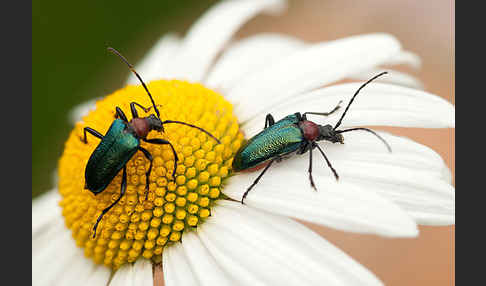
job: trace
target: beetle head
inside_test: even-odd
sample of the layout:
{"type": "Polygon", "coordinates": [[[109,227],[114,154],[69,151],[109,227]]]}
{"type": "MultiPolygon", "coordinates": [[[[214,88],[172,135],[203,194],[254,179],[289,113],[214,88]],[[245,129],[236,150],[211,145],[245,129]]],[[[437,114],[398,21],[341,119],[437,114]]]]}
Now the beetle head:
{"type": "Polygon", "coordinates": [[[323,140],[329,141],[333,143],[339,143],[344,144],[344,137],[334,129],[331,125],[327,124],[328,125],[319,125],[319,131],[320,133],[317,139],[318,141],[323,140]]]}
{"type": "Polygon", "coordinates": [[[164,128],[162,122],[156,115],[152,114],[147,117],[146,118],[147,122],[148,122],[151,129],[151,130],[155,130],[160,132],[164,132],[164,128]]]}

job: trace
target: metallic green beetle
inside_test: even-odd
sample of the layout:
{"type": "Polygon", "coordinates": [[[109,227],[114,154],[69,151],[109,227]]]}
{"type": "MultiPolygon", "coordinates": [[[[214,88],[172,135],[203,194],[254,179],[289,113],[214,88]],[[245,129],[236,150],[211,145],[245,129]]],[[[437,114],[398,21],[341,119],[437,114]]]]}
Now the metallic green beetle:
{"type": "Polygon", "coordinates": [[[166,144],[171,147],[174,157],[174,163],[173,176],[175,176],[178,159],[177,154],[172,144],[167,140],[155,138],[150,140],[146,138],[150,131],[155,130],[160,132],[164,131],[163,125],[172,123],[185,125],[199,130],[207,134],[219,143],[221,142],[207,131],[201,128],[191,124],[179,121],[169,120],[161,121],[160,114],[152,97],[145,84],[136,72],[131,64],[117,51],[112,48],[107,49],[119,56],[129,67],[131,71],[135,74],[142,84],[151,100],[153,106],[148,109],[135,102],[130,103],[132,118],[129,122],[126,116],[120,108],[116,106],[116,118],[104,136],[94,129],[87,127],[84,128],[84,142],[87,143],[86,131],[87,132],[102,140],[101,141],[89,158],[85,171],[85,189],[89,190],[96,195],[104,191],[117,174],[123,169],[120,197],[109,206],[104,209],[98,218],[93,228],[94,232],[93,239],[96,235],[96,229],[103,216],[122,198],[126,190],[126,164],[137,151],[141,151],[150,162],[149,168],[146,174],[146,198],[148,194],[149,178],[152,168],[152,163],[153,159],[149,151],[140,146],[140,140],[153,144],[166,144]],[[144,118],[140,118],[136,109],[137,106],[147,112],[153,107],[157,115],[152,114],[144,118]]]}
{"type": "Polygon", "coordinates": [[[376,78],[388,72],[382,72],[366,82],[356,91],[338,122],[333,128],[331,125],[319,125],[307,119],[306,115],[311,114],[325,116],[332,114],[340,108],[340,102],[334,109],[329,112],[324,113],[320,112],[313,112],[297,113],[287,116],[276,122],[271,114],[267,114],[263,131],[262,131],[247,141],[237,152],[233,160],[232,167],[233,171],[252,171],[265,167],[261,173],[245,192],[241,200],[242,204],[251,189],[255,186],[266,171],[275,161],[280,162],[281,160],[289,157],[295,153],[300,155],[309,151],[309,166],[308,170],[310,183],[312,188],[316,189],[312,175],[312,149],[317,148],[320,152],[337,180],[339,179],[337,172],[332,166],[326,155],[316,142],[324,140],[334,143],[339,143],[344,144],[344,138],[341,133],[358,130],[362,130],[370,132],[376,136],[386,145],[387,149],[391,152],[391,149],[387,142],[375,132],[367,128],[354,128],[342,130],[337,130],[350,106],[361,89],[376,78]]]}

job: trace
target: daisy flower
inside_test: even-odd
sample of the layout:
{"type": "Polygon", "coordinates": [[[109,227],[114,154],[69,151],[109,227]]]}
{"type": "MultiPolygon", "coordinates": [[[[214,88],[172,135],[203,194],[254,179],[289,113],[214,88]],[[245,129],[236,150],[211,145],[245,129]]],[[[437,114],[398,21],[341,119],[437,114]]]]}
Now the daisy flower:
{"type": "MultiPolygon", "coordinates": [[[[419,67],[420,61],[416,55],[402,49],[398,40],[387,34],[360,35],[330,42],[307,43],[292,37],[276,34],[263,34],[231,42],[232,35],[247,21],[261,12],[274,13],[283,11],[286,2],[278,0],[221,1],[203,15],[182,38],[174,34],[165,35],[136,67],[161,110],[161,118],[184,121],[204,128],[220,139],[221,145],[205,134],[185,126],[165,126],[165,133],[151,132],[148,137],[168,139],[175,147],[179,161],[173,181],[174,156],[168,146],[142,144],[153,156],[153,168],[149,178],[148,196],[145,200],[145,174],[149,166],[148,161],[140,151],[127,163],[127,193],[101,220],[96,238],[92,239],[92,227],[102,210],[119,197],[122,174],[118,175],[103,192],[96,196],[84,188],[84,167],[99,140],[90,136],[86,145],[82,140],[84,127],[90,127],[104,134],[113,121],[116,105],[128,113],[130,101],[147,107],[152,104],[136,77],[130,76],[127,86],[106,97],[80,106],[72,114],[75,124],[59,162],[57,187],[35,200],[32,206],[32,285],[151,285],[163,282],[167,285],[382,285],[377,277],[338,248],[293,219],[299,219],[346,231],[393,237],[414,237],[418,235],[417,225],[449,225],[454,223],[454,191],[449,170],[436,152],[409,139],[382,132],[378,132],[394,150],[390,154],[372,134],[356,132],[345,133],[345,144],[319,143],[341,177],[337,183],[323,158],[314,155],[314,178],[318,191],[313,191],[308,182],[308,156],[295,156],[279,164],[274,164],[241,205],[238,201],[260,172],[231,173],[232,158],[246,140],[263,129],[266,114],[271,113],[277,120],[295,112],[331,110],[340,101],[347,102],[363,82],[330,85],[344,79],[364,80],[383,70],[382,66],[401,64],[419,67]]],[[[351,107],[342,123],[343,127],[374,125],[437,128],[454,128],[454,108],[449,102],[422,90],[421,82],[411,76],[388,69],[390,74],[366,86],[351,107]]],[[[344,110],[340,110],[323,120],[332,125],[338,121],[344,110]]],[[[140,116],[148,116],[149,112],[140,111],[140,116]]]]}

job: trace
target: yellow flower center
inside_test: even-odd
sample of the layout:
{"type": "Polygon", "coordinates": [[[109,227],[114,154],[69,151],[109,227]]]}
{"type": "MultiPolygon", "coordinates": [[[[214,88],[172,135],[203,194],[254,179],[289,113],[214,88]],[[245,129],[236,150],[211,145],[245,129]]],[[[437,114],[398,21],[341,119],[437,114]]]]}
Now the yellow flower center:
{"type": "MultiPolygon", "coordinates": [[[[59,190],[63,198],[60,203],[67,227],[71,230],[78,246],[84,247],[86,256],[90,257],[97,263],[103,263],[109,267],[116,269],[126,262],[133,262],[141,256],[159,263],[164,246],[180,242],[183,231],[189,231],[202,223],[211,214],[210,210],[216,199],[222,199],[221,188],[225,178],[230,174],[232,159],[244,139],[231,105],[219,94],[200,85],[175,80],[171,81],[160,80],[151,82],[148,87],[160,111],[162,120],[178,120],[203,128],[220,140],[220,144],[199,130],[187,126],[176,124],[164,125],[165,133],[153,131],[149,133],[148,138],[160,138],[170,141],[176,150],[179,159],[175,175],[173,178],[174,157],[170,146],[150,144],[141,141],[141,146],[150,152],[153,158],[153,166],[149,179],[149,190],[146,200],[146,173],[149,168],[150,162],[142,152],[136,152],[126,165],[127,179],[126,193],[116,205],[105,214],[98,226],[96,237],[92,238],[94,225],[99,215],[120,196],[122,171],[112,180],[108,187],[96,196],[85,188],[85,169],[87,161],[101,140],[87,133],[87,145],[83,140],[84,136],[83,129],[88,126],[105,135],[115,118],[115,107],[120,107],[131,120],[130,102],[136,102],[147,108],[151,106],[151,101],[142,86],[128,86],[97,102],[96,109],[83,118],[83,122],[78,122],[66,142],[64,152],[59,162],[59,190]]],[[[139,118],[154,114],[153,108],[147,113],[137,107],[139,118]]],[[[97,164],[107,164],[101,161],[97,164]]]]}

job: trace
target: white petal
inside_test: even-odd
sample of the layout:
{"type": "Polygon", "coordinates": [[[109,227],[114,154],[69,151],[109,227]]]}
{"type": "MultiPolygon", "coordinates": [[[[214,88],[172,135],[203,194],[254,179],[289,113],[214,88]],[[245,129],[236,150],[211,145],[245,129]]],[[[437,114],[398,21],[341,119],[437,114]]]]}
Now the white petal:
{"type": "Polygon", "coordinates": [[[83,103],[76,106],[70,111],[69,116],[69,121],[73,124],[74,124],[79,121],[82,121],[82,117],[86,115],[91,111],[96,109],[96,102],[102,98],[100,97],[96,97],[98,98],[91,99],[83,103]]]}
{"type": "MultiPolygon", "coordinates": [[[[388,154],[373,135],[359,132],[351,132],[346,134],[345,145],[320,143],[334,166],[343,177],[348,170],[352,170],[346,176],[355,183],[368,190],[372,190],[381,196],[387,198],[397,204],[420,224],[435,225],[448,225],[454,223],[455,194],[451,181],[450,171],[441,157],[429,148],[406,138],[380,132],[379,133],[392,147],[394,153],[388,154]],[[338,168],[344,169],[341,173],[338,168]]],[[[301,169],[305,166],[307,162],[301,161],[301,169]]]]}
{"type": "Polygon", "coordinates": [[[110,271],[104,266],[97,266],[89,259],[84,256],[82,249],[76,246],[69,230],[65,227],[58,202],[60,197],[57,190],[52,190],[33,200],[32,209],[32,285],[106,285],[110,276],[110,271]]]}
{"type": "Polygon", "coordinates": [[[166,286],[191,285],[200,285],[194,273],[191,269],[188,259],[185,255],[183,250],[181,244],[175,244],[170,247],[165,248],[163,252],[163,259],[162,266],[163,264],[164,281],[166,286]]]}
{"type": "Polygon", "coordinates": [[[184,79],[191,81],[201,81],[213,61],[218,53],[237,30],[246,22],[256,15],[262,12],[278,12],[283,9],[285,2],[280,0],[246,0],[242,1],[226,1],[218,3],[197,20],[188,32],[181,45],[180,50],[175,59],[174,68],[169,75],[173,78],[184,79]]]}
{"type": "Polygon", "coordinates": [[[200,285],[206,285],[210,286],[219,285],[235,285],[237,281],[233,281],[227,273],[218,265],[218,261],[212,256],[204,246],[197,235],[194,232],[184,233],[182,240],[182,250],[189,263],[193,273],[197,278],[200,285]]]}
{"type": "MultiPolygon", "coordinates": [[[[370,163],[343,163],[341,164],[333,164],[336,168],[340,168],[342,176],[346,176],[351,183],[351,181],[365,189],[372,190],[378,194],[391,200],[398,204],[403,210],[408,211],[411,216],[413,212],[429,213],[433,216],[440,215],[449,217],[448,224],[452,224],[454,220],[454,188],[443,180],[429,176],[427,172],[419,172],[406,168],[386,166],[370,163]]],[[[422,223],[428,217],[415,217],[418,223],[422,223]]],[[[433,224],[432,221],[427,224],[433,224]]]]}
{"type": "Polygon", "coordinates": [[[371,273],[338,249],[313,232],[296,222],[286,218],[259,211],[231,202],[223,201],[214,207],[212,217],[197,231],[200,238],[206,248],[224,270],[243,285],[381,285],[380,281],[371,273]]]}
{"type": "Polygon", "coordinates": [[[258,34],[236,42],[229,47],[222,55],[211,70],[205,83],[209,87],[222,90],[227,90],[234,86],[246,76],[250,75],[254,72],[261,70],[270,65],[271,65],[297,51],[305,46],[303,42],[297,38],[285,35],[275,34],[258,34]]]}
{"type": "Polygon", "coordinates": [[[131,286],[129,285],[138,286],[148,286],[154,284],[152,270],[152,264],[150,261],[143,258],[139,258],[134,264],[130,263],[125,264],[119,269],[115,273],[109,285],[112,286],[131,286]]]}
{"type": "Polygon", "coordinates": [[[97,265],[92,273],[89,277],[85,285],[91,285],[95,286],[100,285],[98,286],[103,286],[107,285],[111,275],[111,270],[107,267],[104,265],[97,265]]]}
{"type": "Polygon", "coordinates": [[[261,71],[255,73],[243,81],[229,93],[228,98],[238,104],[234,109],[241,121],[246,121],[277,103],[293,98],[298,94],[344,78],[379,65],[400,51],[400,44],[393,36],[386,34],[372,34],[351,37],[331,42],[316,44],[296,53],[261,71]]]}
{"type": "Polygon", "coordinates": [[[66,232],[67,230],[64,224],[64,221],[59,217],[54,221],[49,224],[44,226],[44,227],[41,231],[37,232],[32,235],[32,255],[33,257],[41,253],[43,253],[43,249],[47,246],[51,244],[53,240],[59,236],[62,233],[66,232]]]}
{"type": "Polygon", "coordinates": [[[134,277],[133,281],[133,285],[138,286],[150,286],[154,284],[153,273],[152,264],[150,260],[142,258],[141,258],[137,260],[133,266],[134,277]]]}
{"type": "Polygon", "coordinates": [[[447,226],[455,224],[455,208],[453,204],[452,209],[449,213],[443,214],[439,214],[433,209],[428,210],[422,206],[416,207],[418,206],[410,206],[407,212],[416,220],[418,224],[422,225],[437,226],[447,226]],[[417,209],[414,212],[413,208],[417,209]]]}
{"type": "MultiPolygon", "coordinates": [[[[81,248],[76,248],[76,256],[65,270],[56,278],[56,282],[51,285],[68,285],[73,286],[80,285],[78,286],[90,285],[94,284],[86,284],[91,276],[95,270],[95,265],[92,261],[85,257],[81,248]]],[[[106,281],[104,281],[102,285],[106,285],[106,281]]]]}
{"type": "Polygon", "coordinates": [[[390,145],[393,150],[391,154],[387,152],[385,147],[376,137],[369,133],[356,131],[357,132],[350,132],[345,134],[345,145],[335,144],[320,143],[321,147],[326,149],[326,153],[331,152],[334,160],[339,160],[355,162],[375,163],[387,166],[394,166],[418,171],[431,177],[434,177],[450,184],[451,182],[450,172],[442,158],[436,152],[429,148],[413,141],[405,137],[401,137],[382,132],[378,132],[390,145]]]}
{"type": "MultiPolygon", "coordinates": [[[[347,127],[363,125],[376,125],[433,128],[455,127],[455,107],[449,102],[437,96],[424,91],[389,84],[371,83],[363,88],[353,103],[342,122],[340,129],[347,127]]],[[[341,116],[353,95],[363,83],[350,83],[331,86],[307,93],[267,109],[266,112],[272,114],[275,120],[279,120],[285,116],[297,112],[326,112],[331,110],[342,100],[341,109],[327,117],[309,115],[309,119],[319,123],[335,125],[341,116]]],[[[247,134],[255,134],[261,130],[264,125],[266,114],[260,114],[243,124],[247,134]]]]}
{"type": "Polygon", "coordinates": [[[402,136],[396,136],[386,132],[379,132],[377,133],[388,142],[392,149],[392,153],[388,153],[384,145],[373,135],[369,133],[356,131],[357,132],[350,132],[345,134],[345,144],[328,144],[323,142],[319,144],[328,152],[334,152],[333,157],[338,160],[346,160],[350,161],[374,163],[411,169],[441,180],[450,184],[451,182],[450,174],[445,176],[449,171],[443,159],[435,151],[428,147],[402,136]]]}
{"type": "Polygon", "coordinates": [[[416,54],[412,52],[403,50],[397,54],[387,60],[384,64],[389,65],[400,65],[402,64],[407,65],[417,70],[421,68],[422,63],[420,57],[416,54]]]}
{"type": "MultiPolygon", "coordinates": [[[[147,54],[140,63],[135,66],[137,73],[141,76],[145,83],[157,79],[164,78],[167,72],[173,69],[173,61],[174,57],[177,53],[180,46],[181,40],[176,34],[170,33],[171,34],[164,35],[147,54]]],[[[137,85],[141,83],[132,72],[127,80],[127,84],[133,84],[137,85]]]]}
{"type": "MultiPolygon", "coordinates": [[[[324,178],[314,171],[314,178],[318,191],[311,189],[308,177],[307,168],[299,164],[300,168],[295,168],[295,163],[291,165],[284,163],[273,165],[271,168],[251,191],[245,200],[246,205],[278,214],[297,218],[345,231],[376,234],[393,237],[414,237],[419,233],[414,221],[404,212],[394,204],[371,192],[363,190],[357,185],[351,184],[344,181],[336,182],[334,178],[324,178]]],[[[244,192],[255,179],[259,172],[242,173],[232,178],[223,191],[227,195],[236,200],[240,200],[244,192]]],[[[319,160],[314,160],[314,169],[324,167],[319,160]]]]}
{"type": "Polygon", "coordinates": [[[47,225],[48,226],[55,223],[57,219],[61,218],[61,209],[58,203],[60,200],[60,196],[56,188],[43,194],[36,198],[32,202],[32,234],[33,238],[40,232],[47,229],[47,225]]]}
{"type": "Polygon", "coordinates": [[[109,284],[109,286],[135,286],[133,283],[133,277],[134,279],[133,272],[133,268],[132,264],[127,263],[120,267],[114,274],[109,284]]]}
{"type": "Polygon", "coordinates": [[[418,79],[408,74],[401,72],[389,69],[381,68],[374,68],[367,71],[352,75],[350,78],[363,81],[367,81],[374,76],[385,70],[389,72],[386,76],[380,77],[373,82],[379,82],[398,85],[418,89],[424,89],[423,83],[418,79]]]}
{"type": "Polygon", "coordinates": [[[87,259],[80,256],[79,251],[74,242],[69,231],[66,229],[56,235],[50,243],[44,246],[42,250],[37,252],[32,258],[32,285],[53,285],[58,277],[62,275],[73,263],[79,259],[87,259]]]}

